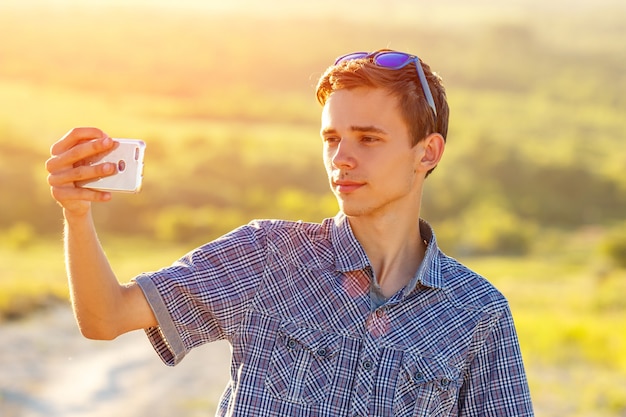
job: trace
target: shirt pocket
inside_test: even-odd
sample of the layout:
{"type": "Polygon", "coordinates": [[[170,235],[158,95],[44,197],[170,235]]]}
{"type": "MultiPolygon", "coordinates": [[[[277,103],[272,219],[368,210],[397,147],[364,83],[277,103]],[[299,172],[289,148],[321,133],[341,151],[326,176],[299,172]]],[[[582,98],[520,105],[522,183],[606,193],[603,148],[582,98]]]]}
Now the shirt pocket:
{"type": "Polygon", "coordinates": [[[334,377],[338,355],[341,345],[341,339],[339,335],[323,332],[319,330],[299,327],[292,323],[284,323],[278,330],[276,343],[272,352],[266,382],[266,386],[270,394],[279,399],[301,404],[312,404],[321,402],[327,397],[334,377]]]}
{"type": "Polygon", "coordinates": [[[432,416],[448,416],[457,400],[460,383],[460,373],[458,369],[436,360],[404,352],[402,364],[398,377],[394,399],[394,416],[401,417],[432,416]]]}

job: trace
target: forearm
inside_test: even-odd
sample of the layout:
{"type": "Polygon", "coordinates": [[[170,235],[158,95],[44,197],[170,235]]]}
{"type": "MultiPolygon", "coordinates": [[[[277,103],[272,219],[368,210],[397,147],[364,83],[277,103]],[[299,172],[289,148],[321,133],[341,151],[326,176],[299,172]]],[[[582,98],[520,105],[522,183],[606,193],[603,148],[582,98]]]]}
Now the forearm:
{"type": "Polygon", "coordinates": [[[97,339],[111,339],[117,336],[120,332],[115,330],[116,313],[122,311],[123,288],[119,283],[105,255],[96,233],[91,213],[89,212],[82,216],[74,217],[66,215],[65,228],[65,260],[73,309],[81,332],[85,337],[97,339]]]}
{"type": "Polygon", "coordinates": [[[109,176],[115,173],[115,165],[108,163],[91,165],[86,163],[90,158],[108,151],[115,146],[114,141],[98,128],[76,128],[69,132],[51,147],[51,157],[45,162],[52,196],[64,210],[65,224],[65,242],[66,264],[73,307],[81,331],[87,338],[111,339],[122,333],[135,329],[151,327],[157,325],[154,315],[138,284],[120,285],[111,268],[97,237],[91,213],[91,203],[96,202],[106,202],[112,199],[111,193],[76,186],[77,182],[109,176]]]}

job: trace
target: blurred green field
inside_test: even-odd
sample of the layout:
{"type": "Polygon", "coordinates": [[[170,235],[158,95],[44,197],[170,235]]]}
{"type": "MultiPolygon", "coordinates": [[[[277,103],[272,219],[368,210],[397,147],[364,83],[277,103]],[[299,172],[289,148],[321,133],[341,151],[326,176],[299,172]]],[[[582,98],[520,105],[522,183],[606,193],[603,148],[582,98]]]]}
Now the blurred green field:
{"type": "Polygon", "coordinates": [[[136,196],[116,196],[113,202],[95,208],[96,221],[113,267],[122,279],[169,264],[187,250],[256,217],[314,220],[334,215],[337,206],[328,191],[320,158],[319,109],[312,93],[317,79],[334,57],[349,51],[388,47],[416,52],[444,77],[452,112],[445,159],[428,181],[422,215],[433,224],[442,248],[491,280],[510,299],[539,416],[626,416],[626,188],[624,140],[626,136],[626,5],[620,1],[581,2],[529,0],[505,2],[446,0],[438,2],[366,0],[356,10],[352,5],[323,0],[308,9],[287,0],[214,2],[179,1],[175,7],[169,2],[7,0],[0,8],[0,318],[14,319],[57,302],[67,303],[61,239],[61,211],[50,198],[43,167],[50,145],[73,126],[98,126],[114,137],[140,137],[148,143],[144,190],[136,196]]]}

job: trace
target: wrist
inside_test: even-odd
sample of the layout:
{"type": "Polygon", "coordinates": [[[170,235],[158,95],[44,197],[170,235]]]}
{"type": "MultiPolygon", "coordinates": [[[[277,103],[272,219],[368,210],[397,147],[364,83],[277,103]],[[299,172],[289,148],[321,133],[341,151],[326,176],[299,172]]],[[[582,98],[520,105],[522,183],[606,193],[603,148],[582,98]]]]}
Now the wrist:
{"type": "Polygon", "coordinates": [[[66,224],[70,225],[77,224],[91,223],[92,221],[91,209],[87,208],[83,210],[70,210],[66,208],[63,208],[63,214],[66,224]]]}

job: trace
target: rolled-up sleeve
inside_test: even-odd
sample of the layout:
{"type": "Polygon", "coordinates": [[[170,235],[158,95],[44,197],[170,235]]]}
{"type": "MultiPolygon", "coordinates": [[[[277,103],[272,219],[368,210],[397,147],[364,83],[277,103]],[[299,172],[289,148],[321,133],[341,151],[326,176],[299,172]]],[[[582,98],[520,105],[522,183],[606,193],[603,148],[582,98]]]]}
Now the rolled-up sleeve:
{"type": "Polygon", "coordinates": [[[189,350],[204,343],[229,338],[237,329],[249,304],[252,300],[263,277],[266,254],[265,232],[259,223],[251,223],[192,251],[169,267],[155,272],[141,274],[134,279],[142,289],[159,323],[158,327],[146,329],[148,337],[156,351],[165,363],[172,366],[180,362],[189,350]]]}

